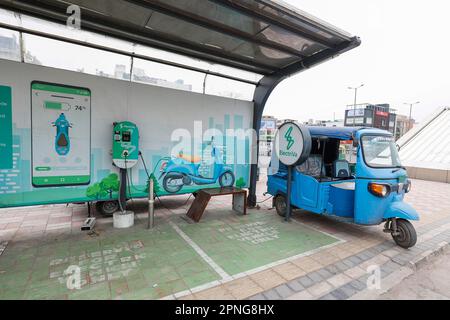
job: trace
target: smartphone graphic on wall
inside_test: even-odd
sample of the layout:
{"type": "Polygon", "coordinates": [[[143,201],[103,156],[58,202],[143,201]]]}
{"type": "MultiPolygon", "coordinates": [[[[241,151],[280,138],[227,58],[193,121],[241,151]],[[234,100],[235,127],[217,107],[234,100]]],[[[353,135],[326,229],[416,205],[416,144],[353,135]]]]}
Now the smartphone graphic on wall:
{"type": "Polygon", "coordinates": [[[64,85],[33,81],[31,87],[32,152],[32,183],[34,187],[43,187],[85,185],[90,184],[91,160],[91,93],[89,89],[64,85]]]}

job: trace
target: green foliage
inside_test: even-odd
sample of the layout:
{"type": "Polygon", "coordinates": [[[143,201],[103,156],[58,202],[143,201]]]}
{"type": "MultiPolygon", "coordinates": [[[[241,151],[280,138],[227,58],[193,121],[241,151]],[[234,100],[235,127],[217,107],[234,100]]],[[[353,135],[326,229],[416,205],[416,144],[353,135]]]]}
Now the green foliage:
{"type": "Polygon", "coordinates": [[[95,183],[95,184],[87,188],[86,192],[86,196],[93,199],[98,200],[101,198],[106,196],[108,194],[102,190],[100,186],[100,183],[95,183]]]}
{"type": "Polygon", "coordinates": [[[108,193],[110,197],[111,200],[113,192],[118,192],[119,190],[120,183],[119,182],[118,175],[114,173],[112,173],[105,178],[100,182],[100,186],[102,190],[108,193]]]}
{"type": "Polygon", "coordinates": [[[236,182],[235,184],[237,188],[241,188],[245,187],[246,183],[246,182],[243,177],[240,177],[236,182]]]}
{"type": "Polygon", "coordinates": [[[114,192],[118,192],[120,184],[118,174],[113,173],[104,178],[100,183],[96,183],[88,188],[87,187],[86,196],[93,199],[97,200],[106,197],[108,194],[111,200],[114,192]]]}

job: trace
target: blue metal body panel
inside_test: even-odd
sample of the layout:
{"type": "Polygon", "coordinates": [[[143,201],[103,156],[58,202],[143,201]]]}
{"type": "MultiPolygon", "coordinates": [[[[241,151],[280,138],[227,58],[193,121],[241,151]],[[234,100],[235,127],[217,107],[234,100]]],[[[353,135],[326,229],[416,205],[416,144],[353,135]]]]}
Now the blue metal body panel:
{"type": "Polygon", "coordinates": [[[355,190],[349,190],[344,188],[340,188],[337,186],[333,185],[328,189],[330,190],[329,199],[327,206],[327,211],[337,216],[342,217],[349,218],[353,218],[354,214],[354,206],[355,190]]]}
{"type": "Polygon", "coordinates": [[[408,220],[417,221],[420,219],[417,211],[407,203],[400,201],[395,201],[397,202],[392,202],[388,207],[384,216],[384,219],[395,218],[400,218],[408,220]]]}
{"type": "MultiPolygon", "coordinates": [[[[330,185],[332,184],[339,183],[337,181],[331,182],[324,182],[320,183],[315,178],[305,175],[294,170],[293,179],[291,201],[293,206],[309,211],[320,214],[329,214],[328,207],[329,207],[328,198],[329,200],[330,185]]],[[[268,177],[268,193],[274,195],[286,195],[287,185],[287,175],[281,174],[276,174],[268,177]]]]}

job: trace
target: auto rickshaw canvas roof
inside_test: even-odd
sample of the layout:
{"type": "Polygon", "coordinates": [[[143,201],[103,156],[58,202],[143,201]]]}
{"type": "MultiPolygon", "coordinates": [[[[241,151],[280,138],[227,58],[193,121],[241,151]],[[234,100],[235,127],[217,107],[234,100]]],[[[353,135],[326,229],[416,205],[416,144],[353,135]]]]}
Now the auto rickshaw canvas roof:
{"type": "Polygon", "coordinates": [[[345,140],[352,140],[358,130],[362,129],[358,127],[330,127],[312,126],[308,126],[308,128],[312,137],[325,137],[334,139],[345,140]]]}
{"type": "MultiPolygon", "coordinates": [[[[303,70],[355,47],[361,43],[358,38],[287,4],[278,0],[116,0],[112,1],[96,0],[54,0],[36,1],[14,0],[0,0],[0,7],[39,18],[65,24],[68,18],[67,9],[70,3],[81,7],[81,29],[175,53],[193,58],[259,74],[261,79],[265,76],[275,76],[281,79],[303,70]]],[[[45,30],[34,30],[34,32],[45,32],[45,30]]]]}
{"type": "Polygon", "coordinates": [[[388,135],[392,135],[387,131],[383,130],[374,128],[358,127],[330,127],[312,126],[308,126],[311,136],[316,138],[318,137],[322,138],[323,137],[334,139],[345,140],[352,140],[360,134],[363,133],[373,134],[388,135]]]}

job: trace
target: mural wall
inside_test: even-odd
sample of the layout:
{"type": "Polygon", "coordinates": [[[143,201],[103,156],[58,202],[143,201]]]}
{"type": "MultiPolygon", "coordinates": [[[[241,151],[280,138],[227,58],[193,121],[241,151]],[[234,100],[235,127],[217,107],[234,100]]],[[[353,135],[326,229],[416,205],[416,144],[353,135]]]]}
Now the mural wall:
{"type": "Polygon", "coordinates": [[[249,102],[99,77],[73,72],[38,66],[0,60],[0,207],[10,207],[43,204],[117,199],[119,169],[112,165],[112,149],[113,123],[127,121],[134,122],[139,129],[139,146],[142,156],[135,167],[129,170],[130,179],[129,197],[146,197],[148,177],[152,177],[156,183],[156,191],[158,195],[189,193],[199,189],[231,184],[240,187],[248,187],[250,168],[250,156],[251,136],[234,133],[252,129],[253,104],[249,102]]]}

